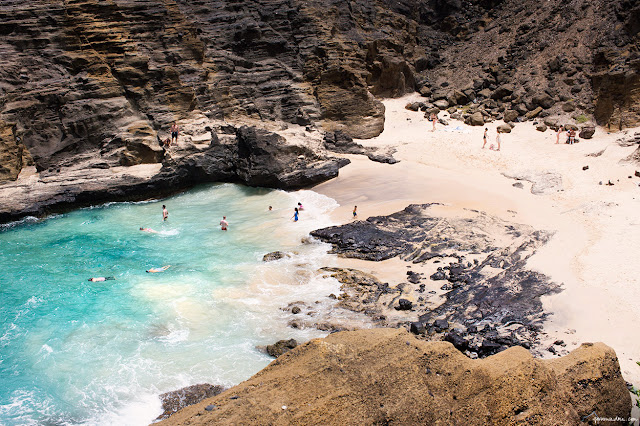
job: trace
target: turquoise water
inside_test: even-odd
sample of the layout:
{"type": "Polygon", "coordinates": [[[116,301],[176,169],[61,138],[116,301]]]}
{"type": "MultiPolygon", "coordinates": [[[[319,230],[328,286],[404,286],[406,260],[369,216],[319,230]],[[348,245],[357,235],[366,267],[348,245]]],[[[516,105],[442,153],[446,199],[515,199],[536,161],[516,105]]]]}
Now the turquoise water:
{"type": "Polygon", "coordinates": [[[325,282],[314,282],[311,271],[327,262],[325,245],[299,243],[311,229],[329,225],[328,213],[337,206],[333,200],[307,190],[291,193],[223,184],[199,188],[165,200],[142,203],[119,203],[81,210],[40,221],[27,221],[0,229],[0,424],[147,424],[161,412],[158,394],[192,384],[205,382],[230,386],[246,379],[272,360],[254,347],[291,337],[303,340],[322,335],[314,330],[296,330],[286,327],[288,313],[280,308],[295,300],[315,300],[337,290],[325,282]],[[293,250],[299,254],[291,259],[266,264],[261,261],[263,254],[276,250],[293,250]],[[289,219],[298,200],[306,206],[298,223],[289,219]],[[224,214],[230,223],[229,232],[221,231],[218,223],[224,214]],[[89,283],[88,277],[114,276],[115,280],[89,283]],[[169,219],[163,223],[161,216],[162,203],[168,205],[169,219]],[[165,272],[152,274],[145,270],[171,264],[165,272]],[[152,228],[159,233],[141,232],[140,227],[152,228]]]}

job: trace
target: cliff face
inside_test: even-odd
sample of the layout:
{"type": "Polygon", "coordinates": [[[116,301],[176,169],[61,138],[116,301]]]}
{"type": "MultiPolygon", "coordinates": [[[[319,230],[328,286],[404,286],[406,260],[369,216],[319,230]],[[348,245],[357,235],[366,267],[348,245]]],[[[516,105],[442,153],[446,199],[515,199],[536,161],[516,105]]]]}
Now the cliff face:
{"type": "Polygon", "coordinates": [[[638,3],[627,0],[604,1],[428,0],[375,1],[299,0],[40,0],[34,1],[6,0],[0,3],[0,52],[4,61],[0,73],[0,180],[14,180],[24,166],[34,164],[39,172],[54,173],[85,160],[87,166],[109,167],[156,163],[164,159],[157,138],[165,139],[170,124],[200,122],[202,128],[225,122],[269,127],[269,123],[289,123],[343,131],[353,137],[373,137],[381,132],[384,125],[383,106],[375,97],[397,96],[417,90],[442,108],[474,101],[481,104],[487,115],[499,118],[511,110],[520,118],[539,107],[541,116],[565,112],[594,114],[599,123],[629,127],[640,122],[639,102],[638,3]]]}
{"type": "Polygon", "coordinates": [[[338,425],[385,424],[434,424],[497,425],[516,424],[539,425],[573,425],[610,417],[628,418],[631,410],[631,399],[621,376],[615,352],[603,344],[585,344],[565,357],[552,360],[536,360],[522,347],[514,347],[482,360],[471,360],[445,342],[423,342],[398,329],[372,329],[332,334],[324,339],[315,339],[284,354],[249,380],[199,404],[185,408],[160,424],[188,424],[192,425],[217,424],[334,424],[338,425]]]}

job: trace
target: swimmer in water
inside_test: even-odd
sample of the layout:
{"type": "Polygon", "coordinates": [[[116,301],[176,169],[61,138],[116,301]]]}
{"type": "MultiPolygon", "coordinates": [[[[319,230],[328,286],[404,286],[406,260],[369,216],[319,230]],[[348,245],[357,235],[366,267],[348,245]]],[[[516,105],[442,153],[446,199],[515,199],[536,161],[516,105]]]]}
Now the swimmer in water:
{"type": "Polygon", "coordinates": [[[226,216],[223,216],[223,218],[220,222],[221,230],[226,231],[227,231],[229,225],[226,219],[226,216]]]}
{"type": "Polygon", "coordinates": [[[271,206],[269,206],[268,209],[268,211],[272,211],[273,207],[271,206]]]}
{"type": "Polygon", "coordinates": [[[163,221],[166,221],[168,218],[168,211],[165,204],[162,207],[162,211],[163,221]]]}
{"type": "Polygon", "coordinates": [[[146,271],[148,273],[154,273],[163,272],[168,269],[172,265],[168,265],[158,268],[152,268],[146,271]]]}
{"type": "Polygon", "coordinates": [[[300,202],[296,203],[298,204],[298,207],[299,211],[303,211],[304,209],[304,208],[300,202]]]}
{"type": "Polygon", "coordinates": [[[115,280],[115,277],[96,277],[92,278],[89,278],[88,281],[93,282],[101,282],[109,280],[115,280]]]}
{"type": "Polygon", "coordinates": [[[158,233],[158,231],[156,231],[150,228],[146,228],[140,227],[140,231],[142,231],[150,233],[158,233]]]}

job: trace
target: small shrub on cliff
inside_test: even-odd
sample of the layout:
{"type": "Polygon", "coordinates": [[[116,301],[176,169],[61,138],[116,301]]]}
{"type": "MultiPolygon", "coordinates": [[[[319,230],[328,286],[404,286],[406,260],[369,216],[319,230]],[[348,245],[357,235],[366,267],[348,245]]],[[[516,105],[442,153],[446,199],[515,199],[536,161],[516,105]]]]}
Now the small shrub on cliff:
{"type": "Polygon", "coordinates": [[[576,117],[576,121],[578,124],[582,124],[587,122],[589,120],[587,116],[583,114],[580,115],[576,117]]]}

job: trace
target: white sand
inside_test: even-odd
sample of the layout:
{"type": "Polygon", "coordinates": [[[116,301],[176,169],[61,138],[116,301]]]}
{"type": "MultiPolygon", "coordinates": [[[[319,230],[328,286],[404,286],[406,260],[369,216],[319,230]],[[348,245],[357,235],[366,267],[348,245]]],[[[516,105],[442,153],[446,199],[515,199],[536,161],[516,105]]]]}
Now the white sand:
{"type": "MultiPolygon", "coordinates": [[[[640,166],[621,161],[632,153],[635,147],[621,147],[615,142],[623,133],[608,134],[605,129],[598,128],[594,138],[575,145],[555,144],[555,131],[537,132],[531,122],[517,124],[510,134],[501,134],[502,148],[500,152],[481,148],[484,128],[466,126],[457,120],[449,120],[451,127],[461,126],[464,132],[447,132],[441,124],[434,133],[422,113],[409,111],[404,108],[408,101],[420,100],[419,96],[411,95],[400,99],[386,100],[386,129],[378,138],[357,141],[363,145],[398,149],[394,156],[402,162],[392,165],[373,163],[363,156],[348,156],[353,163],[341,170],[338,178],[314,187],[316,191],[336,199],[341,206],[334,213],[337,222],[350,221],[353,206],[358,204],[359,220],[374,215],[386,215],[401,209],[412,203],[439,202],[449,205],[452,213],[464,208],[482,210],[502,218],[531,225],[537,229],[555,231],[553,239],[530,259],[529,266],[563,284],[564,290],[560,294],[544,298],[545,309],[553,314],[545,326],[546,342],[563,339],[569,351],[583,342],[603,341],[617,351],[625,379],[640,386],[640,342],[638,338],[640,323],[640,277],[638,273],[640,248],[640,178],[631,177],[640,166]],[[515,180],[502,175],[540,175],[549,172],[562,177],[562,185],[540,194],[531,194],[531,183],[523,181],[524,189],[512,187],[515,180]],[[586,156],[603,150],[603,154],[596,157],[586,156]],[[614,186],[598,185],[612,180],[614,186]]],[[[489,143],[495,143],[496,127],[500,122],[486,124],[489,131],[489,143]]]]}

